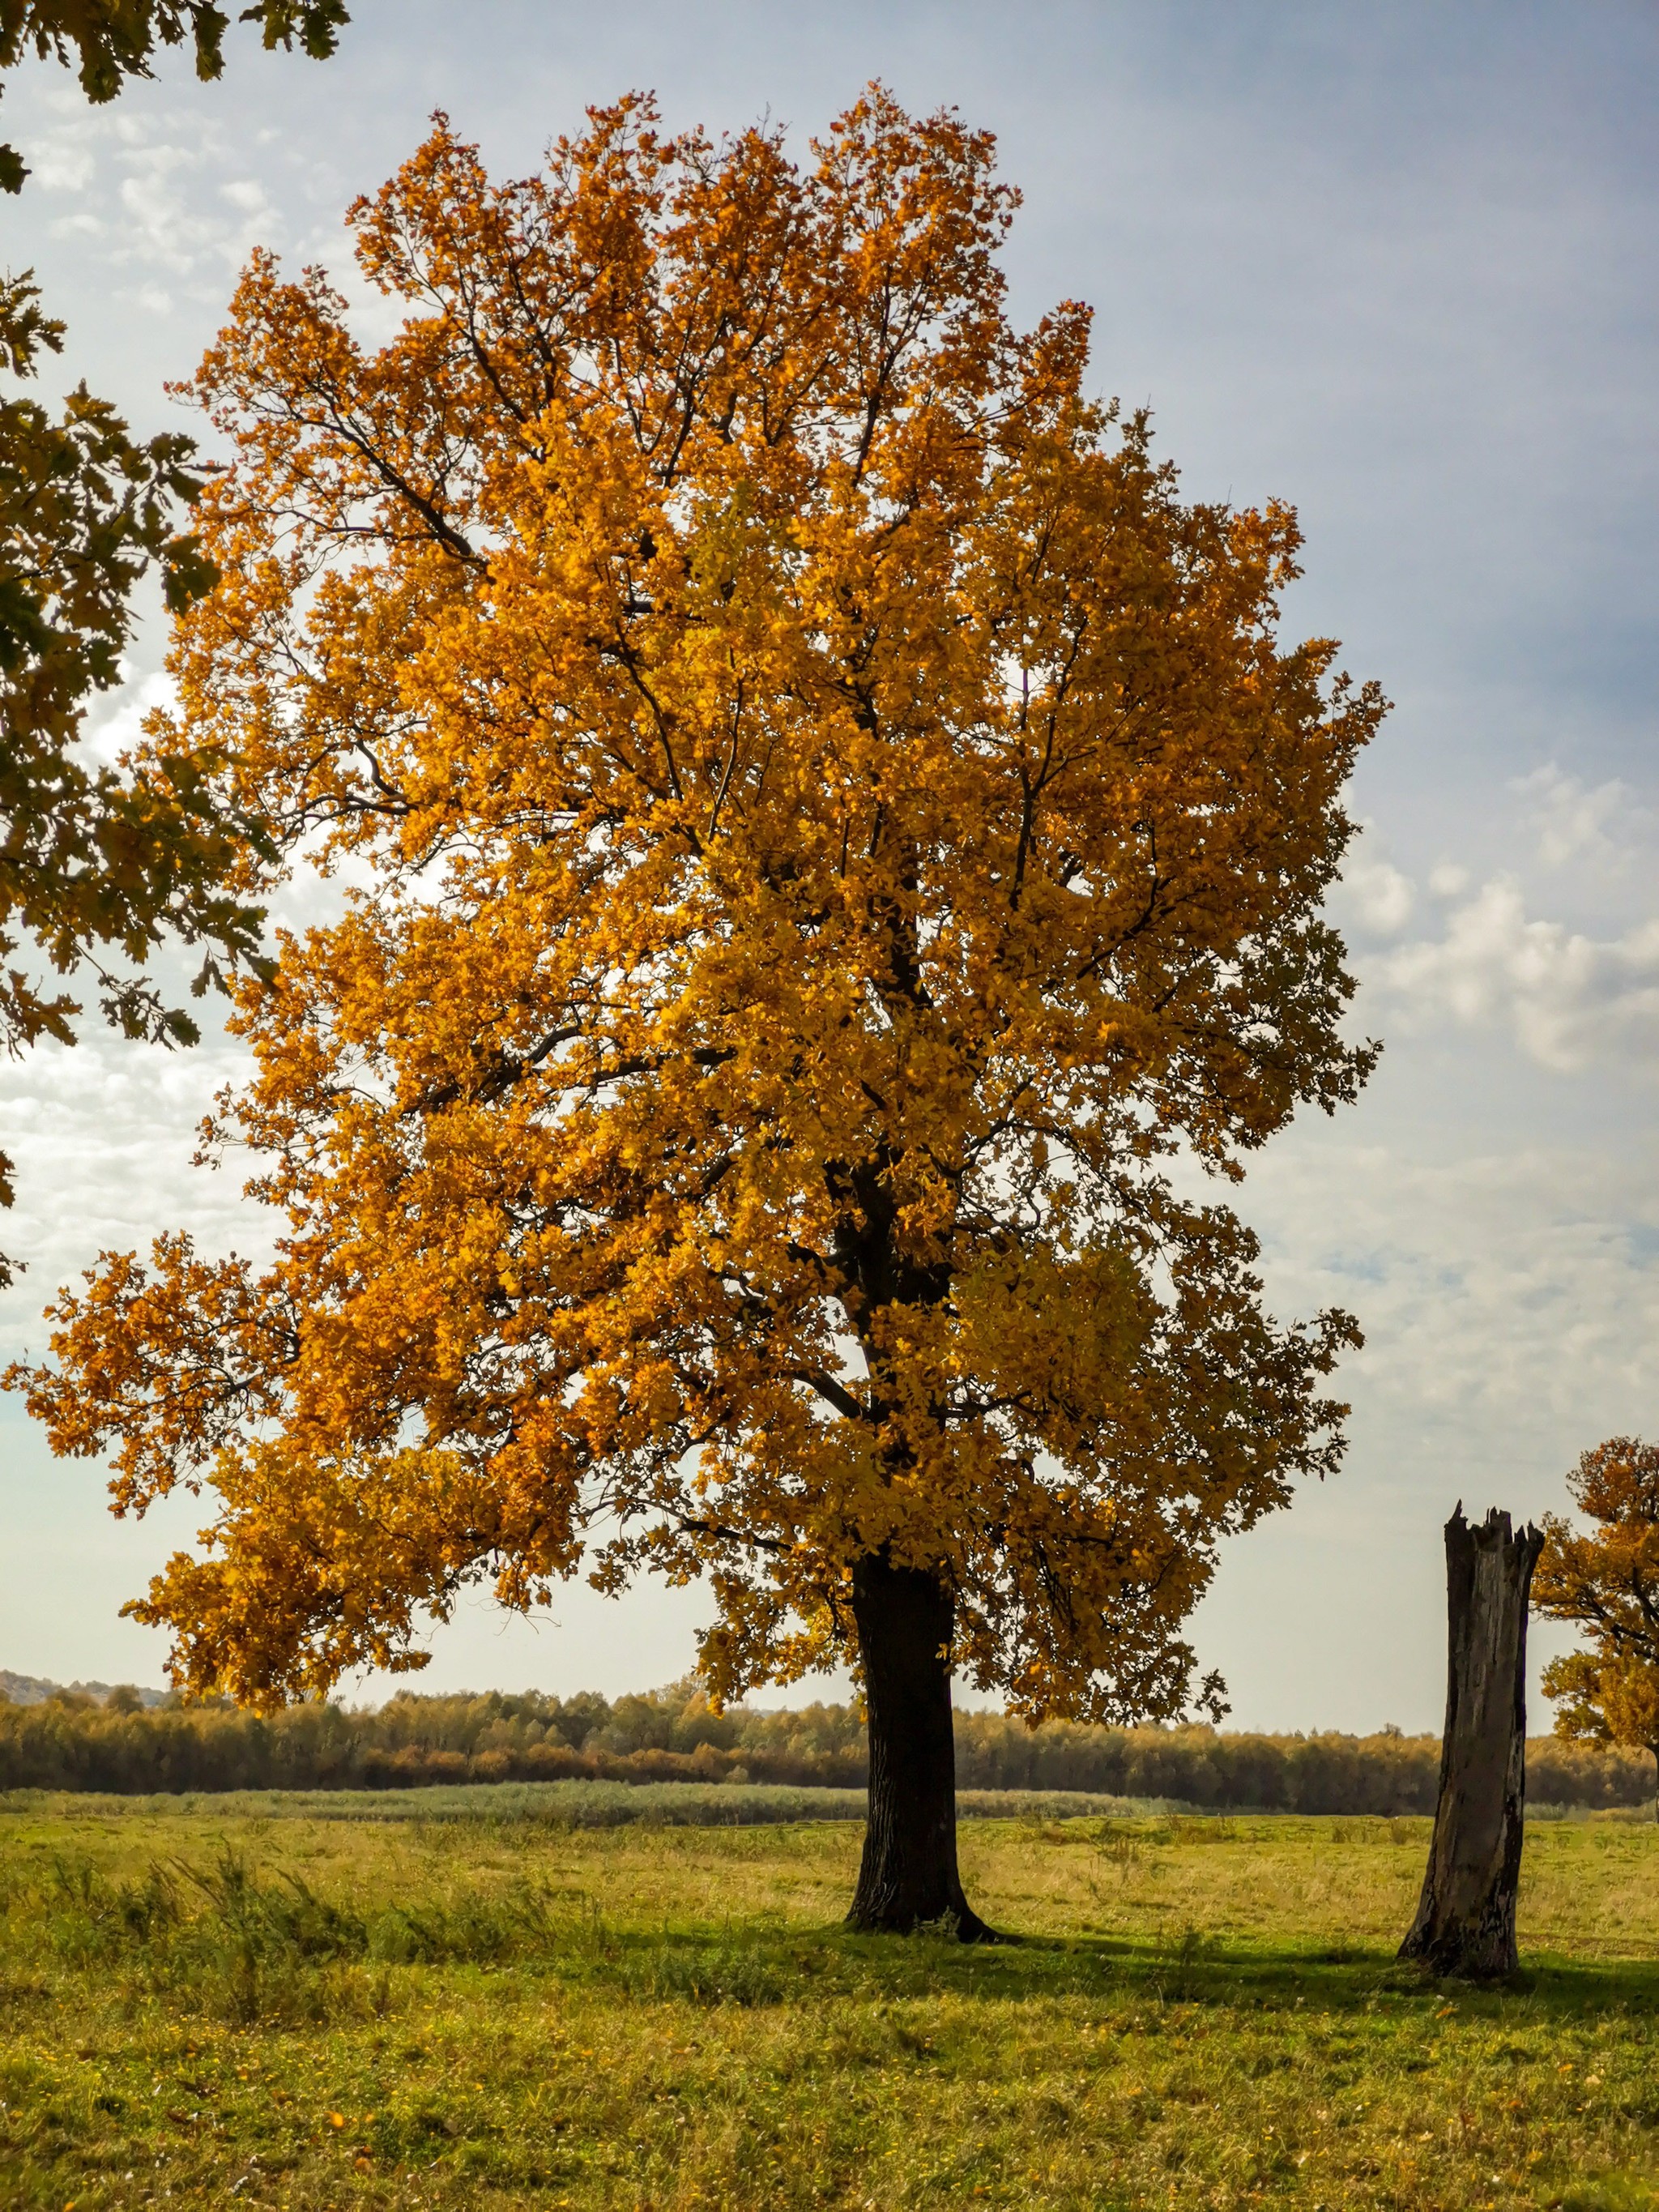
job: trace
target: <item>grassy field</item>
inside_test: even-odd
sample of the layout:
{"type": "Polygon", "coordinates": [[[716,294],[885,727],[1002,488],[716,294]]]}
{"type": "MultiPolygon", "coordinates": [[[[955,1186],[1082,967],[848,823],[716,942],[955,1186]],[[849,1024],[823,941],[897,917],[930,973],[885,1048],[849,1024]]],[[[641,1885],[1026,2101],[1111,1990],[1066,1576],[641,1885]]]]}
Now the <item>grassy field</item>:
{"type": "Polygon", "coordinates": [[[964,1872],[980,1909],[1024,1941],[999,1949],[848,1937],[839,1929],[860,1844],[856,1824],[566,1828],[544,1819],[430,1818],[408,1796],[361,1819],[275,1801],[12,1802],[0,1813],[0,2204],[11,2207],[511,2207],[1298,2206],[1637,2208],[1659,2200],[1659,1834],[1632,1822],[1540,1821],[1528,1832],[1522,1917],[1525,1986],[1484,1995],[1425,1984],[1391,1962],[1421,1877],[1427,1822],[1275,1819],[976,1820],[963,1827],[964,1872]]]}

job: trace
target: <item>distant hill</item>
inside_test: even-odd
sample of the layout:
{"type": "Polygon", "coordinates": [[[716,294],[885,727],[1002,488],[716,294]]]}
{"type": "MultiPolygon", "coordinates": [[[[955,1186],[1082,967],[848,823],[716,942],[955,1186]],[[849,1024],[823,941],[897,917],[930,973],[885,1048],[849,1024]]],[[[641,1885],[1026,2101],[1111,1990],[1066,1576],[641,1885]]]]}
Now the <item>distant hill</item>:
{"type": "MultiPolygon", "coordinates": [[[[65,1686],[43,1678],[33,1678],[0,1668],[0,1698],[18,1705],[37,1705],[62,1692],[85,1696],[102,1705],[114,1687],[121,1686],[97,1681],[79,1681],[65,1686]]],[[[167,1693],[156,1689],[137,1687],[137,1695],[144,1707],[159,1707],[167,1693]]]]}

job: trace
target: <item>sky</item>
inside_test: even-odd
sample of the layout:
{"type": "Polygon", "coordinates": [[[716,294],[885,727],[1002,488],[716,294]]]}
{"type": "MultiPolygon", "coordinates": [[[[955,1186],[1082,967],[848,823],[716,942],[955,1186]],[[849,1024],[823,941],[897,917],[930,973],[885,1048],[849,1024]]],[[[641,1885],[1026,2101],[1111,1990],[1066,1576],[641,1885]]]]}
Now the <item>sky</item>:
{"type": "MultiPolygon", "coordinates": [[[[343,209],[390,173],[441,105],[497,173],[523,173],[590,103],[654,88],[670,127],[737,128],[769,113],[801,144],[878,76],[914,110],[951,105],[998,135],[1002,171],[1025,195],[1006,255],[1015,314],[1026,322],[1067,295],[1094,304],[1096,388],[1151,409],[1190,496],[1296,504],[1308,542],[1285,630],[1340,638],[1345,667],[1380,681],[1395,706],[1351,792],[1364,831],[1333,904],[1362,982],[1354,1024],[1387,1048],[1359,1105],[1296,1125],[1259,1157],[1240,1195],[1280,1316],[1348,1306],[1368,1340],[1342,1368],[1352,1446],[1341,1473],[1228,1547],[1191,1636],[1231,1685],[1233,1726],[1437,1729],[1445,1691],[1442,1525],[1452,1509],[1565,1510],[1564,1477],[1580,1451],[1610,1434],[1659,1431],[1659,755],[1656,751],[1659,335],[1659,15],[1644,4],[654,4],[604,9],[554,0],[360,0],[333,62],[265,55],[233,32],[224,81],[198,87],[179,57],[110,107],[88,109],[67,72],[33,65],[14,76],[0,120],[34,170],[21,199],[0,207],[0,260],[34,267],[70,331],[66,372],[119,403],[139,429],[190,426],[162,386],[191,370],[253,246],[344,270],[343,209]]],[[[44,1349],[44,1298],[97,1255],[182,1225],[214,1249],[259,1238],[232,1173],[191,1170],[194,1122],[240,1062],[226,1039],[171,1056],[94,1034],[0,1071],[0,1143],[17,1158],[20,1200],[0,1238],[29,1268],[0,1302],[0,1352],[44,1349]]],[[[161,1680],[163,1644],[117,1613],[202,1516],[180,1499],[138,1525],[110,1520],[95,1465],[54,1462],[15,1400],[0,1404],[0,1665],[59,1679],[161,1680]]],[[[424,1687],[641,1688],[684,1671],[705,1601],[651,1584],[615,1603],[577,1587],[533,1625],[475,1603],[434,1636],[424,1687]]],[[[112,747],[157,694],[165,636],[152,621],[94,739],[112,747]]],[[[1534,1663],[1563,1644],[1560,1631],[1534,1626],[1534,1663]]]]}

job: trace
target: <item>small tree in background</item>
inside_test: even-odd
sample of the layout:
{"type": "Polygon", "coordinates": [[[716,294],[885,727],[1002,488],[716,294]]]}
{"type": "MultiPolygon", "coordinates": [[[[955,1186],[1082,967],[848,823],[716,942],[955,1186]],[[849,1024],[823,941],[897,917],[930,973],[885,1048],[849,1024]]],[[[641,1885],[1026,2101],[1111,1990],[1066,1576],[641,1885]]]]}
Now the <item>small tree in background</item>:
{"type": "Polygon", "coordinates": [[[1584,1535],[1557,1516],[1544,1518],[1547,1545],[1534,1581],[1534,1608],[1547,1617],[1574,1623],[1586,1633],[1589,1647],[1552,1661],[1541,1678],[1544,1694],[1560,1702],[1554,1726],[1564,1737],[1587,1737],[1650,1750],[1659,1775],[1659,1446],[1632,1437],[1615,1437],[1585,1453],[1567,1481],[1574,1504],[1594,1525],[1584,1535]]]}
{"type": "Polygon", "coordinates": [[[1173,1154],[1228,1178],[1301,1104],[1351,1099],[1374,1059],[1340,1034],[1352,983],[1321,908],[1351,833],[1340,792],[1383,702],[1334,677],[1332,644],[1279,645],[1278,603],[1300,543],[1292,514],[1183,504],[1146,431],[1085,397],[1088,313],[1067,303],[1027,335],[1008,326],[997,254],[1015,199],[992,175],[993,143],[949,113],[913,121],[877,88],[797,167],[775,132],[665,139],[639,99],[603,112],[537,177],[496,186],[445,125],[355,221],[364,272],[406,309],[398,334],[365,349],[326,279],[255,258],[196,388],[234,453],[203,500],[204,539],[224,580],[180,629],[181,731],[225,760],[224,797],[353,879],[343,917],[285,943],[275,981],[250,981],[239,1017],[259,1072],[221,1124],[264,1158],[258,1189],[291,1224],[271,1268],[198,1257],[183,1237],[106,1264],[56,1308],[58,1364],[24,1378],[60,1452],[118,1450],[118,1510],[205,1475],[222,1501],[204,1558],[176,1557],[136,1614],[173,1629],[175,1679],[255,1702],[319,1692],[356,1666],[419,1667],[418,1626],[478,1578],[523,1608],[583,1568],[606,1590],[646,1570],[714,1588],[702,1667],[720,1698],[848,1658],[868,1701],[872,1803],[855,1923],[978,1928],[957,1875],[951,1671],[1025,1712],[1121,1720],[1222,1706],[1179,1630],[1211,1577],[1217,1545],[1337,1463],[1343,1408],[1321,1389],[1352,1322],[1281,1328],[1263,1308],[1252,1234],[1226,1206],[1171,1182],[1173,1154]]]}

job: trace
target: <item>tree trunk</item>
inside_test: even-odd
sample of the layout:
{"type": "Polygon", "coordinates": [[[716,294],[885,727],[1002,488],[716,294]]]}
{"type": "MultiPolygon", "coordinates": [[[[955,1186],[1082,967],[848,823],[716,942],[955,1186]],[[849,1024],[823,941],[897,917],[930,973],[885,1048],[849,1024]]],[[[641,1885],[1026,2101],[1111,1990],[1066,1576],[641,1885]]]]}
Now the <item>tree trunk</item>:
{"type": "Polygon", "coordinates": [[[869,1736],[868,1817],[859,1881],[848,1924],[857,1930],[910,1932],[921,1924],[950,1923],[962,1941],[981,1941],[990,1933],[965,1901],[957,1869],[949,1650],[954,1616],[951,1595],[933,1577],[870,1556],[858,1562],[853,1577],[853,1607],[863,1665],[869,1736]]]}
{"type": "Polygon", "coordinates": [[[1474,1979],[1502,1978],[1518,1967],[1514,1918],[1523,1836],[1526,1627],[1530,1581],[1544,1538],[1530,1525],[1513,1534],[1509,1515],[1493,1509],[1476,1528],[1467,1523],[1460,1504],[1445,1527],[1449,1611],[1449,1678],[1440,1788],[1428,1864],[1417,1914],[1399,1956],[1420,1961],[1439,1973],[1474,1979]]]}

